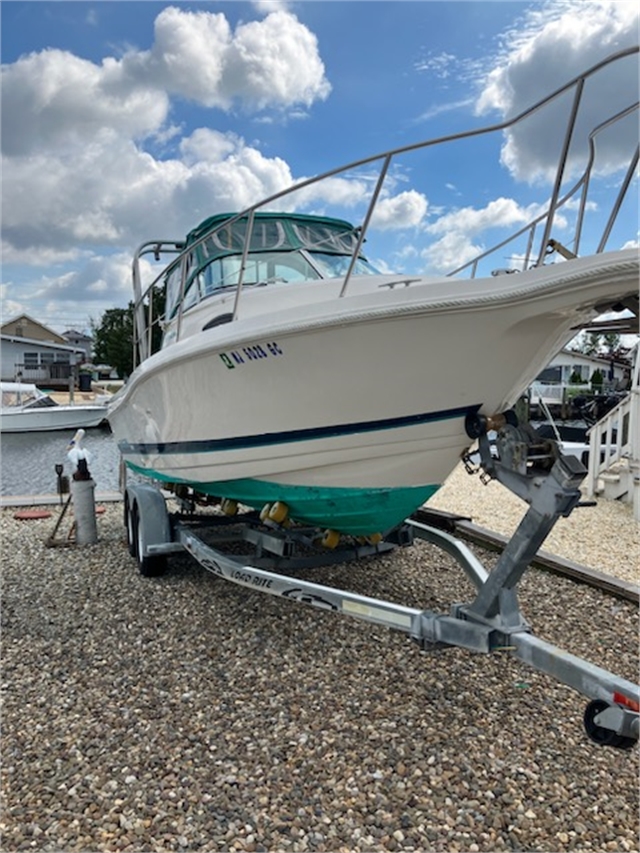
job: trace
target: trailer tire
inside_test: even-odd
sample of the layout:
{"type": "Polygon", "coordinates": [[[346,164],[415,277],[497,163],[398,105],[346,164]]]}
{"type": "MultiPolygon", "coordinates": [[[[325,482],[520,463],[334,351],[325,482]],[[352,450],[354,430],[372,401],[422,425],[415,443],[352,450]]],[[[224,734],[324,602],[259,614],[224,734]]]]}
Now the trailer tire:
{"type": "Polygon", "coordinates": [[[138,562],[140,573],[145,577],[157,577],[163,575],[165,571],[167,563],[166,557],[162,555],[156,555],[152,556],[148,556],[138,560],[138,562]]]}
{"type": "Polygon", "coordinates": [[[133,508],[130,503],[128,497],[125,497],[125,507],[124,511],[125,519],[124,518],[127,538],[127,545],[130,556],[137,558],[137,532],[135,526],[135,520],[134,516],[135,504],[133,508]]]}
{"type": "Polygon", "coordinates": [[[637,742],[636,738],[627,737],[600,726],[595,723],[594,719],[598,714],[609,706],[604,700],[592,700],[587,706],[584,715],[584,724],[586,732],[591,741],[601,746],[608,746],[623,750],[627,750],[633,748],[637,742]]]}
{"type": "Polygon", "coordinates": [[[162,575],[166,568],[167,561],[165,555],[150,555],[144,556],[145,547],[144,538],[144,532],[140,520],[139,508],[135,503],[130,514],[134,546],[140,574],[145,577],[156,577],[162,575]]]}

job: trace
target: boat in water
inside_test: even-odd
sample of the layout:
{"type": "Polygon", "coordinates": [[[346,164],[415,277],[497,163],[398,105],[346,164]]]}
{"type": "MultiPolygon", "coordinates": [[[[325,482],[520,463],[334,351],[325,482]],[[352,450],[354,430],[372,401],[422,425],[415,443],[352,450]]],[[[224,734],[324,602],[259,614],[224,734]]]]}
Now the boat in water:
{"type": "MultiPolygon", "coordinates": [[[[637,248],[605,251],[605,240],[591,253],[579,258],[579,234],[570,249],[551,236],[558,211],[565,205],[586,211],[592,157],[581,180],[568,192],[560,192],[567,151],[562,155],[554,190],[544,212],[517,233],[527,244],[518,272],[497,269],[478,276],[478,259],[468,266],[472,277],[460,277],[464,268],[442,276],[391,274],[377,270],[364,253],[364,243],[394,157],[480,134],[475,131],[379,154],[309,180],[238,213],[211,215],[181,240],[154,240],[141,246],[134,259],[135,322],[140,363],[109,406],[109,421],[127,468],[167,485],[181,485],[220,499],[227,506],[271,507],[298,522],[358,537],[391,531],[435,493],[471,445],[476,417],[508,411],[554,355],[590,321],[608,311],[637,313],[639,268],[637,248]],[[294,212],[293,193],[378,161],[382,164],[366,214],[356,227],[340,218],[294,212]],[[146,288],[142,286],[141,259],[147,254],[159,259],[169,253],[169,263],[146,288]],[[155,319],[153,312],[159,293],[165,298],[163,316],[155,319]],[[538,253],[533,252],[535,229],[542,231],[538,253]]],[[[597,72],[616,56],[582,75],[498,129],[517,123],[597,72]]],[[[569,138],[577,121],[572,113],[568,126],[569,138]]]]}
{"type": "Polygon", "coordinates": [[[1,396],[0,423],[0,432],[5,433],[39,432],[44,431],[85,429],[99,426],[107,422],[107,402],[68,404],[59,404],[47,393],[39,389],[33,384],[17,382],[1,382],[0,386],[1,396]]]}

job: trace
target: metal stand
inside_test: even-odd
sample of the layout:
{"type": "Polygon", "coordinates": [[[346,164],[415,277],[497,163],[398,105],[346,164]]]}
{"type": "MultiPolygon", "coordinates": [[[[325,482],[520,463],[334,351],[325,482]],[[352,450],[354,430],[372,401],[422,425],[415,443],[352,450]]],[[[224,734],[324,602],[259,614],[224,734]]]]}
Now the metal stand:
{"type": "Polygon", "coordinates": [[[476,652],[508,651],[524,662],[560,680],[591,699],[584,716],[585,730],[593,742],[626,750],[639,740],[640,687],[532,635],[517,601],[517,585],[530,562],[557,520],[568,515],[580,502],[579,485],[587,472],[577,459],[561,455],[556,443],[541,439],[530,425],[519,427],[510,412],[496,419],[476,416],[467,423],[468,435],[479,440],[480,461],[485,477],[497,479],[527,502],[530,508],[490,574],[465,544],[449,534],[410,519],[376,546],[355,546],[328,554],[300,556],[296,549],[313,547],[314,542],[308,530],[261,524],[254,513],[233,522],[216,517],[213,541],[219,546],[225,541],[252,543],[257,548],[253,556],[226,553],[206,542],[196,533],[197,528],[179,516],[169,517],[161,492],[146,484],[129,485],[125,494],[125,515],[130,551],[136,557],[142,574],[159,574],[169,553],[186,550],[207,570],[239,585],[405,632],[425,650],[458,646],[476,652]],[[454,557],[478,591],[473,602],[453,605],[449,614],[438,614],[325,586],[250,565],[249,561],[271,568],[295,568],[339,562],[410,543],[415,536],[440,547],[454,557]],[[486,432],[498,428],[495,456],[486,432]]]}

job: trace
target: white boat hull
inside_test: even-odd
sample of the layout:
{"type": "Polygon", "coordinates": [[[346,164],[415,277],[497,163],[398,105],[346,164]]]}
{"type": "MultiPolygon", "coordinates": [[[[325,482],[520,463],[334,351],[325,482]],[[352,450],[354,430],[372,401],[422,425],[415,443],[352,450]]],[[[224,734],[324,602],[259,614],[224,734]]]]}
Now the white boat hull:
{"type": "Polygon", "coordinates": [[[488,415],[509,408],[551,358],[573,334],[572,327],[595,314],[594,304],[621,297],[637,288],[638,261],[636,252],[621,252],[542,268],[516,276],[461,282],[448,279],[395,289],[370,283],[366,291],[353,287],[353,294],[338,300],[327,282],[327,299],[291,307],[291,285],[284,308],[253,314],[250,307],[238,321],[195,334],[147,359],[111,405],[109,420],[126,462],[132,468],[162,480],[187,483],[203,491],[255,504],[275,498],[295,505],[300,519],[363,535],[400,521],[408,503],[418,507],[445,480],[469,445],[464,418],[480,410],[488,415]],[[381,505],[397,503],[397,510],[357,512],[358,521],[349,518],[348,506],[368,492],[381,505]],[[336,505],[325,512],[308,511],[308,502],[336,505]]]}
{"type": "Polygon", "coordinates": [[[5,410],[0,413],[0,432],[7,433],[72,430],[96,427],[105,422],[107,417],[107,407],[102,405],[90,406],[86,404],[76,406],[59,406],[10,411],[5,410]]]}

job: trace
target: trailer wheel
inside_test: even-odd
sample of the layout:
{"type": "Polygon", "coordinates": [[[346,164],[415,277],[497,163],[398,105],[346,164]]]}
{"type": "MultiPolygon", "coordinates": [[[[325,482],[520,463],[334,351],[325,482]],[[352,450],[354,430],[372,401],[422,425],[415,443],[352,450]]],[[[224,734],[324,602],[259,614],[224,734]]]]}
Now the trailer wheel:
{"type": "Polygon", "coordinates": [[[135,520],[134,516],[135,508],[133,510],[127,497],[125,500],[125,509],[124,509],[128,551],[131,556],[137,557],[137,532],[135,528],[135,520]]]}
{"type": "Polygon", "coordinates": [[[166,555],[148,555],[144,556],[145,548],[143,525],[140,522],[139,510],[135,504],[130,515],[135,547],[135,555],[137,559],[140,574],[146,577],[155,577],[161,575],[165,571],[166,565],[166,555]]]}
{"type": "Polygon", "coordinates": [[[603,700],[593,700],[587,705],[584,716],[584,724],[586,732],[589,738],[595,743],[602,746],[608,746],[624,750],[630,749],[636,744],[636,740],[630,737],[626,737],[596,724],[594,720],[597,715],[609,707],[608,703],[603,700]]]}

